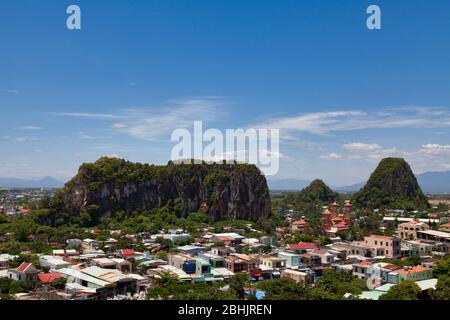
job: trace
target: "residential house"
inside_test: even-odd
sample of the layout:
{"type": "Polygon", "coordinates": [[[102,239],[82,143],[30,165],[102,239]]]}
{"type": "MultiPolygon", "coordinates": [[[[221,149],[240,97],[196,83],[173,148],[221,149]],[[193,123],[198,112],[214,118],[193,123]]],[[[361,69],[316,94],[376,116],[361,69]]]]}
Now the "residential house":
{"type": "Polygon", "coordinates": [[[425,280],[431,279],[433,277],[432,268],[425,267],[419,266],[413,267],[403,267],[402,269],[398,269],[388,274],[388,282],[391,283],[397,284],[404,280],[420,281],[425,280]]]}
{"type": "Polygon", "coordinates": [[[15,269],[9,269],[7,274],[8,278],[18,281],[35,281],[37,278],[38,270],[34,267],[32,263],[27,262],[23,262],[20,266],[15,269]]]}
{"type": "Polygon", "coordinates": [[[41,267],[48,268],[48,270],[57,270],[70,267],[71,264],[63,259],[62,257],[56,256],[43,255],[39,257],[39,262],[41,266],[41,267]]]}
{"type": "Polygon", "coordinates": [[[232,252],[232,248],[228,247],[213,247],[211,250],[212,254],[218,256],[224,257],[229,256],[232,252]]]}
{"type": "Polygon", "coordinates": [[[305,272],[302,272],[294,270],[288,269],[286,269],[281,272],[281,278],[290,279],[298,283],[306,284],[308,282],[309,274],[305,272]]]}
{"type": "Polygon", "coordinates": [[[213,253],[202,253],[197,256],[205,260],[209,261],[209,262],[213,268],[226,268],[226,260],[224,257],[212,254],[213,253]]]}
{"type": "Polygon", "coordinates": [[[87,238],[83,240],[81,245],[83,250],[85,251],[88,250],[94,250],[98,249],[99,243],[97,240],[87,238]]]}
{"type": "Polygon", "coordinates": [[[197,261],[192,257],[188,255],[182,254],[168,254],[169,265],[176,267],[188,274],[195,274],[197,269],[197,261]]]}
{"type": "Polygon", "coordinates": [[[262,256],[260,259],[260,265],[270,268],[279,270],[281,269],[285,269],[287,260],[284,258],[273,256],[262,256]]]}
{"type": "Polygon", "coordinates": [[[131,262],[121,258],[96,258],[91,260],[92,265],[95,266],[106,269],[118,269],[116,270],[131,272],[132,270],[132,266],[131,262]]]}
{"type": "Polygon", "coordinates": [[[304,242],[300,242],[297,244],[288,244],[286,247],[287,251],[299,254],[308,252],[317,248],[319,247],[317,245],[313,243],[304,242]]]}
{"type": "Polygon", "coordinates": [[[334,261],[334,255],[328,252],[328,250],[322,249],[315,249],[310,252],[313,255],[319,256],[321,260],[321,264],[324,265],[331,265],[334,261]]]}
{"type": "Polygon", "coordinates": [[[228,270],[234,273],[243,272],[251,272],[251,270],[256,269],[258,268],[259,264],[259,259],[258,257],[254,255],[236,254],[230,254],[232,255],[226,257],[226,266],[228,270]]]}
{"type": "Polygon", "coordinates": [[[142,276],[129,274],[124,274],[120,271],[115,269],[105,269],[95,266],[90,267],[79,270],[83,273],[96,278],[107,282],[113,286],[113,291],[112,295],[114,296],[119,294],[126,295],[127,293],[134,294],[139,291],[139,281],[145,280],[142,276]]]}
{"type": "Polygon", "coordinates": [[[289,252],[279,252],[278,255],[279,258],[285,260],[286,262],[286,267],[292,269],[298,269],[301,264],[300,261],[300,255],[298,254],[293,253],[289,252]]]}
{"type": "Polygon", "coordinates": [[[187,245],[178,247],[177,246],[177,250],[181,251],[181,253],[186,254],[193,255],[197,255],[203,251],[204,251],[205,248],[203,247],[191,245],[187,245]]]}

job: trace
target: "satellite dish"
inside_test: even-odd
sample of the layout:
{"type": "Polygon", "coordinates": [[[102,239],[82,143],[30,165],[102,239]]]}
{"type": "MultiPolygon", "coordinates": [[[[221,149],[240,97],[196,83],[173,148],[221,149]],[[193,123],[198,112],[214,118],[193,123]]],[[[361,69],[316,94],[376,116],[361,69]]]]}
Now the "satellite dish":
{"type": "Polygon", "coordinates": [[[369,275],[369,276],[367,280],[367,287],[371,290],[372,290],[381,285],[383,280],[381,276],[381,268],[377,265],[373,265],[369,266],[367,271],[369,275]]]}

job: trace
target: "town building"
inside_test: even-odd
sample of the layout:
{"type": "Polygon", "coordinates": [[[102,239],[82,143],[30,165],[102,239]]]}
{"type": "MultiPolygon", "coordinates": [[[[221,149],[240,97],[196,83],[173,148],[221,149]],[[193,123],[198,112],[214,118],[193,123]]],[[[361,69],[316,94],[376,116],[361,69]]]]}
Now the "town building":
{"type": "Polygon", "coordinates": [[[408,222],[399,224],[397,230],[397,234],[400,240],[416,240],[417,238],[417,231],[423,231],[428,230],[430,229],[428,225],[429,224],[415,220],[413,220],[408,222]]]}

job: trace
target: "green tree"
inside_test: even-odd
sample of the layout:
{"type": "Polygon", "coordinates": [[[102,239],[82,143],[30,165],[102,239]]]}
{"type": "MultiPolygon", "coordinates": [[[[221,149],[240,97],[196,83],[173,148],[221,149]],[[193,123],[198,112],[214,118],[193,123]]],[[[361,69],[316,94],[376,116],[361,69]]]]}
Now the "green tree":
{"type": "Polygon", "coordinates": [[[446,256],[446,257],[436,263],[433,267],[433,273],[435,276],[448,275],[450,276],[450,256],[446,256]]]}
{"type": "Polygon", "coordinates": [[[421,292],[420,287],[413,281],[409,280],[405,280],[400,283],[390,288],[388,292],[380,296],[379,300],[418,300],[418,297],[421,292]]]}
{"type": "Polygon", "coordinates": [[[249,277],[247,273],[237,273],[229,279],[229,283],[230,287],[236,294],[240,299],[243,299],[245,295],[244,293],[244,289],[248,286],[249,282],[249,277]]]}
{"type": "Polygon", "coordinates": [[[441,275],[438,279],[438,281],[434,292],[433,293],[433,299],[440,300],[450,300],[450,276],[446,275],[441,275]]]}

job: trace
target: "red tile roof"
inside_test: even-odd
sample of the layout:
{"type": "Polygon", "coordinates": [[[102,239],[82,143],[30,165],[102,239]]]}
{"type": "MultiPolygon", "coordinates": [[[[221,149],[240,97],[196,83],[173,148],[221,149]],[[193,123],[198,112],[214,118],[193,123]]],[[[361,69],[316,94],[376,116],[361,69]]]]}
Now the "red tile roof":
{"type": "Polygon", "coordinates": [[[32,264],[27,262],[23,262],[17,269],[17,271],[22,272],[22,273],[26,271],[32,264]]]}
{"type": "Polygon", "coordinates": [[[52,272],[54,273],[42,273],[38,274],[39,281],[42,283],[50,283],[60,278],[61,277],[61,273],[57,272],[52,272]]]}
{"type": "Polygon", "coordinates": [[[287,246],[291,249],[300,250],[314,249],[318,246],[314,245],[316,244],[304,242],[300,242],[297,244],[290,244],[287,246]]]}
{"type": "Polygon", "coordinates": [[[348,228],[348,227],[347,223],[343,222],[341,222],[337,224],[334,226],[338,229],[343,229],[348,228]]]}
{"type": "Polygon", "coordinates": [[[305,220],[301,219],[302,220],[298,220],[294,222],[293,221],[293,225],[307,226],[308,224],[305,220]]]}
{"type": "Polygon", "coordinates": [[[122,249],[121,252],[122,255],[127,256],[131,256],[135,254],[135,251],[132,249],[122,249]]]}

